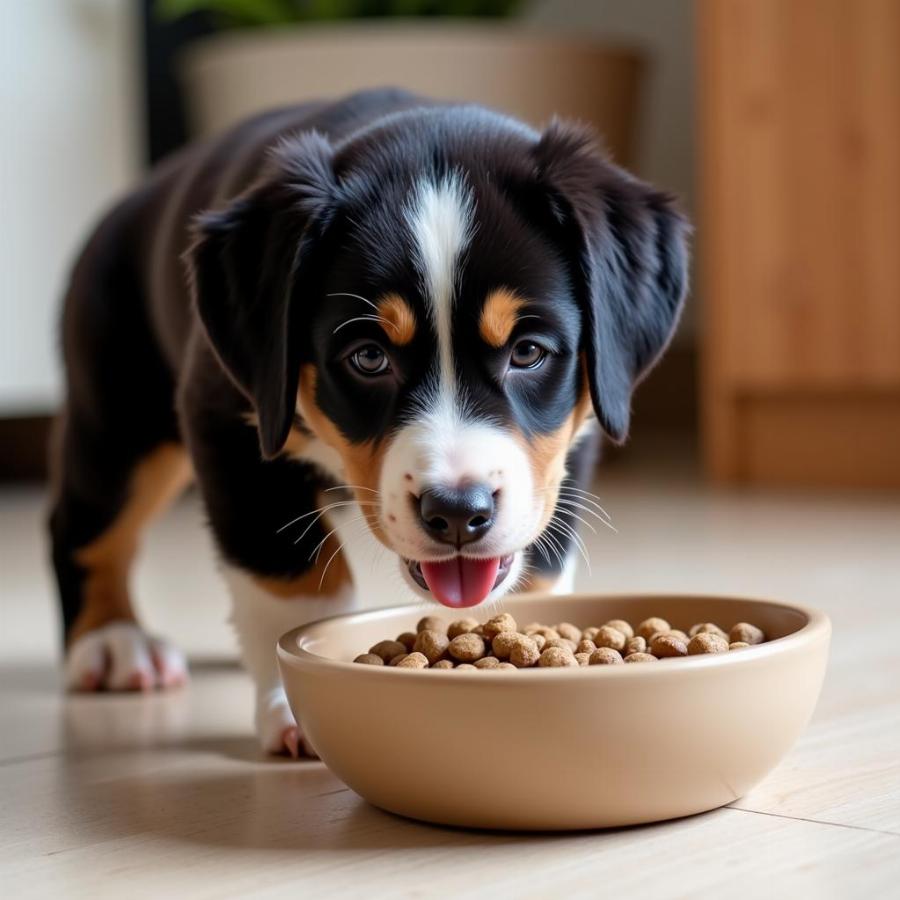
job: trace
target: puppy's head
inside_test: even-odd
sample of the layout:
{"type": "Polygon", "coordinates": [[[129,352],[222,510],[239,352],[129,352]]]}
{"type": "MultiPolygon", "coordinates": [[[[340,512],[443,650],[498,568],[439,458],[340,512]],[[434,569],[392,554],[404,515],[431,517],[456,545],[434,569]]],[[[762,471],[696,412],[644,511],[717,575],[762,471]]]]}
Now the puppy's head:
{"type": "Polygon", "coordinates": [[[197,309],[220,360],[254,405],[263,455],[280,454],[295,422],[336,451],[341,463],[337,476],[354,487],[378,539],[398,554],[410,584],[448,606],[472,606],[513,586],[524,550],[542,534],[554,512],[568,449],[594,414],[609,437],[622,442],[628,431],[631,390],[663,350],[676,324],[686,285],[686,225],[668,199],[611,164],[582,130],[552,124],[541,136],[502,117],[471,110],[439,110],[402,115],[336,149],[315,133],[282,144],[263,182],[225,211],[204,216],[192,255],[197,309]]]}

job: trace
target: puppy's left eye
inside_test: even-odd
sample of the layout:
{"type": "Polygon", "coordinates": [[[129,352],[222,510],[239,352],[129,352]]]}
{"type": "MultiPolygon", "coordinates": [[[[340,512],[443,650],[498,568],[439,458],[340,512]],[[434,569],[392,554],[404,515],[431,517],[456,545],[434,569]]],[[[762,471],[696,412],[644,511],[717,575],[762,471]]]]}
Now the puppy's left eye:
{"type": "Polygon", "coordinates": [[[542,364],[547,355],[547,350],[543,347],[535,342],[530,340],[521,340],[513,347],[510,359],[511,366],[515,368],[528,369],[536,369],[542,364]]]}
{"type": "Polygon", "coordinates": [[[361,374],[368,376],[374,376],[384,374],[390,370],[390,365],[385,351],[376,344],[372,343],[359,348],[350,355],[349,359],[353,367],[361,374]]]}

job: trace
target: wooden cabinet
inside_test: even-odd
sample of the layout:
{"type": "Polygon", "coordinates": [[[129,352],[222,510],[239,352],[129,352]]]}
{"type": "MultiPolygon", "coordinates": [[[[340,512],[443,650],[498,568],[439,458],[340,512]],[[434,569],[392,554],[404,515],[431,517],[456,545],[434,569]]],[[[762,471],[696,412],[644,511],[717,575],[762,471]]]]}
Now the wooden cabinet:
{"type": "Polygon", "coordinates": [[[708,468],[718,480],[758,483],[811,483],[900,487],[900,0],[699,0],[697,21],[701,207],[698,242],[703,290],[703,402],[708,468]]]}

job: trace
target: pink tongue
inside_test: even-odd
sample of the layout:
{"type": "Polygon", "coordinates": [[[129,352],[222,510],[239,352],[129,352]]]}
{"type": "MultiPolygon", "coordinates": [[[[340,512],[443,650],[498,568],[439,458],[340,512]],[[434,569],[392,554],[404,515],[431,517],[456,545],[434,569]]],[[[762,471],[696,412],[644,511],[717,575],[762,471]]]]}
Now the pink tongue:
{"type": "Polygon", "coordinates": [[[432,593],[439,602],[447,607],[456,608],[475,606],[484,600],[493,588],[500,564],[500,557],[485,559],[471,559],[458,556],[449,560],[440,562],[424,562],[420,564],[423,577],[432,593]]]}

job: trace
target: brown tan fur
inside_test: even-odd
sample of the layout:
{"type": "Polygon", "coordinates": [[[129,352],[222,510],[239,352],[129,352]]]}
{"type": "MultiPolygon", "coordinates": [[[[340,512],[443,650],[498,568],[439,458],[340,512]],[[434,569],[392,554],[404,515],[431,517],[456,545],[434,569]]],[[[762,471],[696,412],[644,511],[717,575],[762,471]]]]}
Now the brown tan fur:
{"type": "Polygon", "coordinates": [[[565,465],[567,453],[579,431],[591,414],[592,405],[584,363],[582,360],[582,385],[578,399],[571,413],[559,429],[549,434],[538,436],[527,443],[526,448],[531,464],[536,490],[546,496],[545,518],[541,525],[541,531],[548,524],[554,510],[559,486],[565,475],[565,465]]]}
{"type": "Polygon", "coordinates": [[[410,343],[416,335],[416,318],[413,310],[407,302],[398,294],[387,294],[377,304],[378,314],[383,320],[387,336],[392,343],[398,346],[404,346],[410,343]]]}
{"type": "Polygon", "coordinates": [[[139,464],[132,475],[128,500],[114,522],[96,539],[76,552],[75,561],[86,570],[83,607],[68,636],[70,643],[83,634],[114,620],[134,620],[127,581],[129,568],[137,550],[140,534],[147,524],[163,512],[193,479],[189,458],[180,444],[166,443],[158,447],[139,464]]]}
{"type": "Polygon", "coordinates": [[[378,540],[390,547],[382,530],[376,513],[367,511],[372,500],[374,491],[378,490],[379,478],[386,449],[384,442],[367,442],[360,444],[351,443],[325,414],[316,402],[316,367],[307,363],[301,370],[298,404],[306,426],[323,442],[337,451],[340,456],[349,484],[365,489],[353,488],[369,527],[378,540]]]}
{"type": "Polygon", "coordinates": [[[302,458],[303,450],[309,445],[309,438],[297,428],[292,428],[285,443],[282,453],[288,455],[302,458]]]}
{"type": "Polygon", "coordinates": [[[519,318],[519,312],[525,301],[507,289],[500,289],[491,293],[487,298],[482,309],[479,324],[479,331],[483,340],[492,347],[500,348],[506,345],[519,318]]]}

